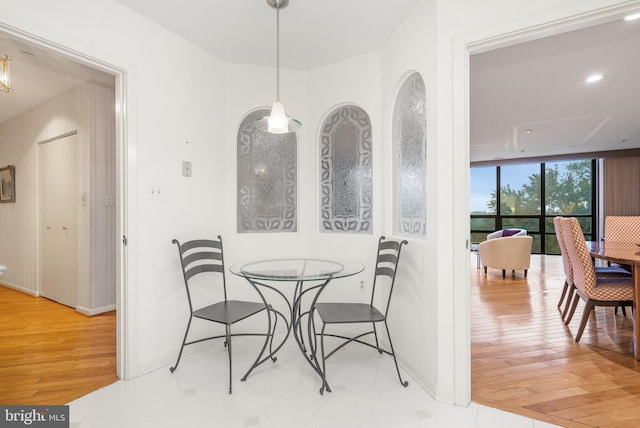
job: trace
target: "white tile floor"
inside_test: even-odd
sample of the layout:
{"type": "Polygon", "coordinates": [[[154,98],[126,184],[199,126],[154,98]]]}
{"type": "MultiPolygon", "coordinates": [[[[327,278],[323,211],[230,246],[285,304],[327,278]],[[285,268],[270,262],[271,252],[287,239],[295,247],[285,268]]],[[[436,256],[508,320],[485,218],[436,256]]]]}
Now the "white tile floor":
{"type": "Polygon", "coordinates": [[[120,381],[70,403],[71,428],[195,428],[208,427],[231,428],[239,427],[308,428],[322,427],[407,428],[533,428],[554,427],[549,424],[473,403],[466,408],[444,404],[434,400],[409,376],[401,370],[409,385],[406,389],[399,384],[392,358],[365,347],[352,345],[335,354],[328,362],[327,377],[334,392],[319,394],[320,380],[304,360],[292,339],[280,350],[276,364],[268,361],[254,371],[244,383],[239,380],[252,362],[245,355],[255,355],[261,344],[250,338],[235,338],[233,344],[233,395],[228,394],[226,349],[219,340],[197,349],[188,346],[178,369],[172,374],[167,366],[130,381],[120,381]]]}

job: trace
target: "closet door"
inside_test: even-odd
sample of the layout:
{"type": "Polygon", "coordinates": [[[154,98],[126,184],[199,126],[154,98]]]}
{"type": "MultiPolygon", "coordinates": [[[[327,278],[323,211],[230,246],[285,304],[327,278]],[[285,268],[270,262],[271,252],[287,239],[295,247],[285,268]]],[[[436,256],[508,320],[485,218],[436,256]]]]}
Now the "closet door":
{"type": "Polygon", "coordinates": [[[79,203],[77,193],[77,159],[76,134],[68,136],[44,143],[39,146],[40,198],[40,295],[74,308],[77,304],[77,215],[79,203]]]}

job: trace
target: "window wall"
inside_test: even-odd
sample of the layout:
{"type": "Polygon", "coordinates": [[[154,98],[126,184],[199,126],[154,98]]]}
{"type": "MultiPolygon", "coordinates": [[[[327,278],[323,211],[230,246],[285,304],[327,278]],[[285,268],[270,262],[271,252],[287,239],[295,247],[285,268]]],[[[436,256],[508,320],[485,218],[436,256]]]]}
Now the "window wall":
{"type": "Polygon", "coordinates": [[[471,242],[480,242],[485,240],[487,234],[496,230],[511,228],[524,228],[533,239],[533,253],[560,254],[552,219],[557,215],[578,217],[587,240],[596,239],[596,176],[597,172],[595,160],[565,161],[471,168],[471,201],[471,242]]]}

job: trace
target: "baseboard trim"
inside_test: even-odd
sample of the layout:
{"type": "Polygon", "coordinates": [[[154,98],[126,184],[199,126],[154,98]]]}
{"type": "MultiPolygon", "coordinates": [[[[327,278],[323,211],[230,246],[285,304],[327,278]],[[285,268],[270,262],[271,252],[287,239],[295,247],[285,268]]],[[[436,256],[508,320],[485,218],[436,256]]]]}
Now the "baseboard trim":
{"type": "Polygon", "coordinates": [[[20,292],[36,297],[39,297],[39,292],[10,283],[6,282],[0,282],[0,286],[3,286],[7,288],[13,289],[20,292]]]}
{"type": "Polygon", "coordinates": [[[75,310],[87,316],[92,316],[111,311],[116,310],[116,304],[111,304],[113,305],[109,305],[96,308],[88,308],[81,306],[76,306],[75,310]]]}

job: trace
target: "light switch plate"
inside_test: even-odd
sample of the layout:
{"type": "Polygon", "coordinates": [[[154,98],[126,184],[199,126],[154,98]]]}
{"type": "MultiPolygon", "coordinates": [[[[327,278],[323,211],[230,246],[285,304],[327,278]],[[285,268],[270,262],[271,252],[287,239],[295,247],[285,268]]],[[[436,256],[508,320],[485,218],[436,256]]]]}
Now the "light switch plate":
{"type": "Polygon", "coordinates": [[[187,161],[182,161],[182,176],[187,177],[191,177],[192,175],[192,166],[191,162],[187,161]]]}

